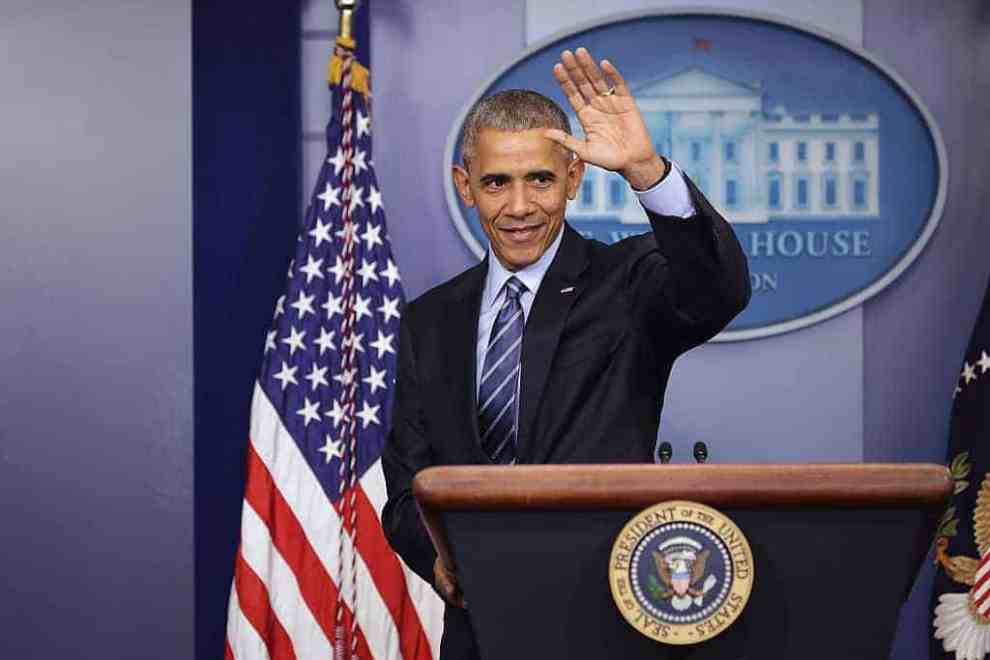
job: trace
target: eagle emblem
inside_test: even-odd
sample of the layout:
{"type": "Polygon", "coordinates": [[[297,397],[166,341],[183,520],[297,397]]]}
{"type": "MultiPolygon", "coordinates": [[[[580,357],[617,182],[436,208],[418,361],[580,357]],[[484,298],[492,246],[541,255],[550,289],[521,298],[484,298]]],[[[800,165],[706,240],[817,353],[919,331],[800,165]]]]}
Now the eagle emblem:
{"type": "Polygon", "coordinates": [[[700,543],[690,538],[680,536],[668,540],[653,551],[653,558],[662,585],[652,590],[657,598],[668,601],[675,610],[684,611],[692,605],[702,606],[705,594],[717,583],[714,575],[706,575],[706,566],[711,550],[703,548],[700,543]]]}
{"type": "Polygon", "coordinates": [[[613,598],[623,618],[640,633],[658,642],[676,645],[698,644],[721,633],[737,619],[743,611],[753,587],[754,569],[752,552],[744,535],[732,520],[714,508],[696,502],[673,500],[655,504],[641,511],[626,524],[615,540],[609,562],[609,583],[613,598]]]}
{"type": "Polygon", "coordinates": [[[967,593],[946,593],[941,595],[935,610],[935,638],[940,639],[946,652],[955,652],[957,660],[982,660],[990,649],[990,472],[984,476],[977,496],[973,516],[974,538],[980,558],[947,555],[948,536],[940,536],[936,542],[936,560],[954,581],[971,587],[967,593]]]}

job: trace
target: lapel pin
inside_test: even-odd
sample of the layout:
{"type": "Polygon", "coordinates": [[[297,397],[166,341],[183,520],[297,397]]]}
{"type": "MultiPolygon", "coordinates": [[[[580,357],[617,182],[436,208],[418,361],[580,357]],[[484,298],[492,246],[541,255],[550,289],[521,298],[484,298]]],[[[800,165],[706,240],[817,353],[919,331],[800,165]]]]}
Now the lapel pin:
{"type": "Polygon", "coordinates": [[[560,292],[562,294],[572,293],[575,289],[574,285],[566,288],[561,289],[560,292]]]}

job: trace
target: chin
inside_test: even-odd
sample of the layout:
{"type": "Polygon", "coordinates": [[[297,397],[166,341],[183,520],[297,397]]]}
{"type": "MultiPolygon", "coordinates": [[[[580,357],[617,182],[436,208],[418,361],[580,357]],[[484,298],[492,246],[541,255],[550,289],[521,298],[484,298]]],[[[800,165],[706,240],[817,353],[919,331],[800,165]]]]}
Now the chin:
{"type": "Polygon", "coordinates": [[[500,259],[503,263],[509,265],[515,270],[521,269],[534,263],[539,259],[542,254],[538,249],[531,251],[523,252],[519,251],[507,252],[502,252],[500,259]]]}

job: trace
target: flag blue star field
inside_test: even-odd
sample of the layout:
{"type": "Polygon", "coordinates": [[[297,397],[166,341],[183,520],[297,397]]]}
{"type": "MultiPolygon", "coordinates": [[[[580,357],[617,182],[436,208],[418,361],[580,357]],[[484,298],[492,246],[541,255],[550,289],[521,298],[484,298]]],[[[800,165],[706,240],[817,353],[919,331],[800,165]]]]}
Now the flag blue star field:
{"type": "Polygon", "coordinates": [[[443,605],[428,586],[402,563],[386,542],[379,519],[386,497],[380,459],[389,426],[397,362],[398,328],[404,302],[401,280],[390,246],[381,194],[372,163],[371,118],[365,95],[353,89],[360,80],[360,67],[346,49],[338,50],[342,82],[333,90],[333,113],[327,129],[327,154],[306,213],[284,295],[277,301],[271,327],[265,338],[263,363],[253,396],[241,536],[229,606],[226,654],[228,658],[295,658],[428,659],[438,657],[443,605]]]}
{"type": "Polygon", "coordinates": [[[933,590],[933,634],[930,658],[962,660],[983,660],[990,656],[990,446],[987,441],[990,430],[990,289],[988,289],[964,358],[957,385],[954,391],[948,448],[949,465],[955,485],[953,498],[940,523],[935,540],[937,570],[933,590]]]}

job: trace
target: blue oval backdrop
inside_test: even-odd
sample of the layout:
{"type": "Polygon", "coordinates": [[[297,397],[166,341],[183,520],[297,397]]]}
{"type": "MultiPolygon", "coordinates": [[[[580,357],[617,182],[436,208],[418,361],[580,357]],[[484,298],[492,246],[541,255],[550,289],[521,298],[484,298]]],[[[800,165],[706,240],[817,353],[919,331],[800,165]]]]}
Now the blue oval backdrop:
{"type": "MultiPolygon", "coordinates": [[[[754,294],[750,305],[715,341],[727,341],[769,336],[817,323],[858,305],[890,284],[918,256],[938,224],[944,202],[947,174],[941,134],[921,101],[896,74],[853,45],[811,28],[757,15],[692,11],[688,13],[638,12],[588,24],[536,44],[477,90],[451,129],[444,161],[447,199],[454,223],[472,251],[481,258],[488,246],[475,212],[462,206],[449,180],[449,165],[460,160],[459,134],[467,111],[478,98],[508,88],[538,89],[570,110],[550,71],[563,49],[586,46],[595,57],[613,60],[627,80],[660,152],[676,161],[732,224],[749,259],[754,294]]],[[[568,205],[567,221],[584,235],[609,243],[650,230],[644,213],[618,175],[589,167],[577,198],[568,205]]]]}

